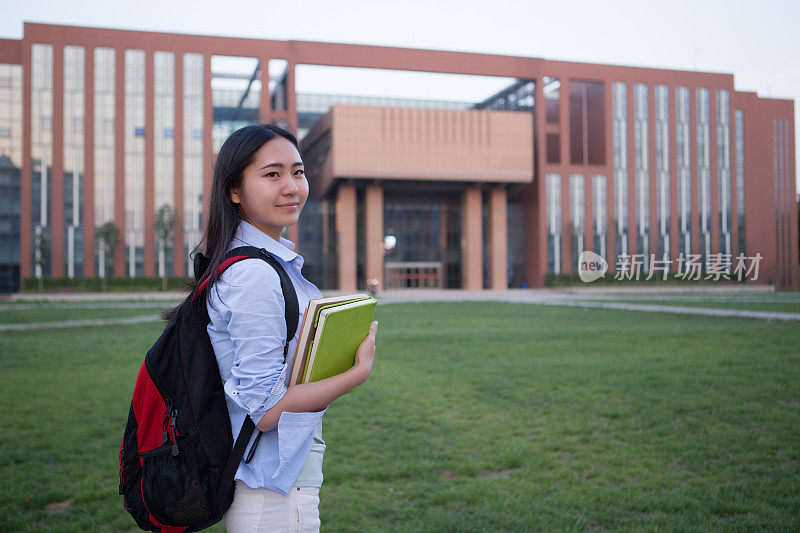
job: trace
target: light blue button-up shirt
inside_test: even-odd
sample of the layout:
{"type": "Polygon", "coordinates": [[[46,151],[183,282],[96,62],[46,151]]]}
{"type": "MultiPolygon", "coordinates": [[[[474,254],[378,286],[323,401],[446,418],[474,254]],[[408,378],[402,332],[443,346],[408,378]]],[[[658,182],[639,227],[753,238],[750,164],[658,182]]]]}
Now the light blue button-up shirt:
{"type": "MultiPolygon", "coordinates": [[[[249,223],[241,221],[230,247],[251,246],[265,249],[277,258],[289,276],[297,294],[300,313],[296,336],[290,341],[285,364],[283,352],[287,331],[285,320],[285,305],[278,274],[267,262],[259,259],[242,260],[230,266],[207,292],[207,307],[210,319],[207,329],[217,360],[225,390],[234,439],[238,436],[245,416],[249,415],[256,424],[285,394],[289,380],[304,311],[309,300],[323,297],[317,287],[302,276],[303,257],[293,251],[294,243],[282,237],[279,243],[249,223]]],[[[323,412],[282,412],[277,428],[263,434],[251,463],[241,463],[234,477],[253,488],[263,487],[286,494],[293,485],[322,486],[322,460],[325,444],[321,436],[321,422],[323,412]]]]}

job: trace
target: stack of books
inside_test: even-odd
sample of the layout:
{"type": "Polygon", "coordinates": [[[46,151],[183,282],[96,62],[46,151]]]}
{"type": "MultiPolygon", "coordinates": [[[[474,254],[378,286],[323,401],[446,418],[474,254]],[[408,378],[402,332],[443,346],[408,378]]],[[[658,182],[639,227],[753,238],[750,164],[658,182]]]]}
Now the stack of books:
{"type": "Polygon", "coordinates": [[[366,294],[360,293],[312,300],[308,304],[302,323],[290,379],[290,385],[313,382],[342,373],[354,366],[356,351],[368,334],[373,318],[377,300],[366,294]]]}

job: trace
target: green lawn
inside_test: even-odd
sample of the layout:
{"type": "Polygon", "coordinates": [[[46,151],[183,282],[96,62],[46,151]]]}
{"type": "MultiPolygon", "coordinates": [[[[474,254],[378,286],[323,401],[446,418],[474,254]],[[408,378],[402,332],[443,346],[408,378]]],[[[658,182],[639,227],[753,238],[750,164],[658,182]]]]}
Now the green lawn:
{"type": "Polygon", "coordinates": [[[800,302],[793,302],[789,301],[785,302],[776,301],[772,302],[751,301],[708,301],[686,300],[655,300],[649,301],[641,299],[615,299],[609,301],[624,303],[644,305],[654,305],[724,309],[794,313],[800,313],[800,302]]]}
{"type": "MultiPolygon", "coordinates": [[[[800,348],[799,323],[495,303],[390,304],[379,307],[378,356],[369,382],[330,406],[323,423],[327,446],[320,510],[325,531],[475,531],[667,529],[796,530],[800,528],[800,348]]],[[[119,445],[135,376],[144,353],[162,329],[158,323],[129,326],[4,333],[0,336],[1,377],[0,414],[5,425],[0,437],[0,531],[134,530],[132,519],[123,511],[117,494],[119,445]]]]}

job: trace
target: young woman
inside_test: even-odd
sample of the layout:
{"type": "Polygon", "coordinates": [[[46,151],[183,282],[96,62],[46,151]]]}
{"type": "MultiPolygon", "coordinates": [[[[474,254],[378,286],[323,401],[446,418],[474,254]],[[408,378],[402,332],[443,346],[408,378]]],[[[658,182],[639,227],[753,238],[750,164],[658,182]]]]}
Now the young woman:
{"type": "MultiPolygon", "coordinates": [[[[234,263],[207,289],[208,330],[224,385],[235,440],[246,415],[250,417],[263,434],[250,463],[242,462],[237,470],[233,503],[223,519],[228,533],[263,531],[317,531],[320,525],[318,507],[325,445],[321,433],[321,419],[329,403],[366,380],[373,365],[377,322],[372,323],[369,334],[357,350],[355,366],[342,374],[313,383],[287,387],[298,337],[291,339],[285,364],[283,353],[287,335],[279,276],[266,261],[251,259],[234,263]]],[[[207,228],[204,236],[205,254],[210,260],[204,277],[215,272],[227,250],[246,245],[263,248],[275,256],[288,274],[296,290],[301,316],[309,300],[322,297],[319,289],[300,274],[304,259],[293,251],[294,243],[280,236],[285,226],[296,224],[308,196],[308,185],[295,136],[281,128],[271,125],[254,124],[235,131],[221,147],[214,170],[207,228]]]]}

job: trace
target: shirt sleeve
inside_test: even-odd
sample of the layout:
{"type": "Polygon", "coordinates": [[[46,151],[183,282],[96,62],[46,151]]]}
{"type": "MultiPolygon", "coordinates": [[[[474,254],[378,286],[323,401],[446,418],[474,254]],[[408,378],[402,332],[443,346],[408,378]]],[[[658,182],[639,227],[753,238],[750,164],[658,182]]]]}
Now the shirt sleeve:
{"type": "Polygon", "coordinates": [[[243,260],[229,267],[217,284],[224,285],[229,281],[219,297],[225,309],[225,319],[233,348],[233,360],[230,377],[224,384],[225,394],[247,413],[256,424],[285,394],[286,365],[284,361],[284,346],[286,339],[285,307],[278,274],[269,264],[259,260],[243,260]]]}

